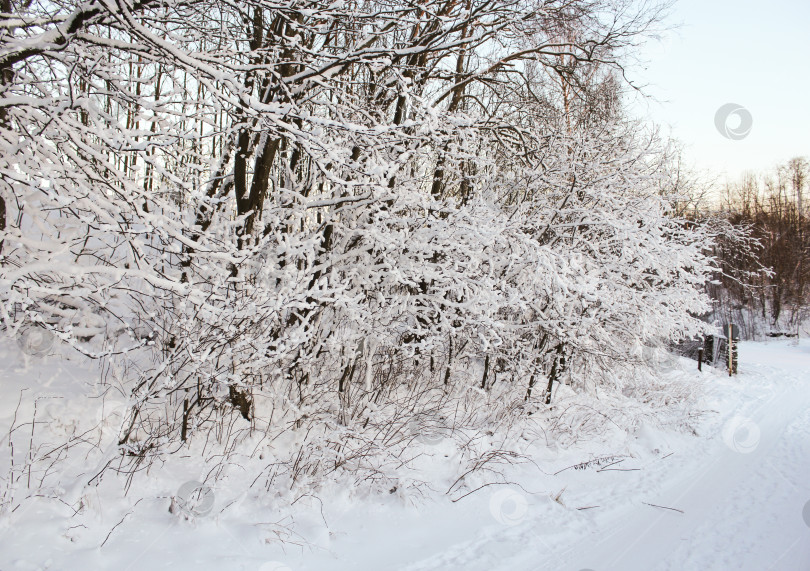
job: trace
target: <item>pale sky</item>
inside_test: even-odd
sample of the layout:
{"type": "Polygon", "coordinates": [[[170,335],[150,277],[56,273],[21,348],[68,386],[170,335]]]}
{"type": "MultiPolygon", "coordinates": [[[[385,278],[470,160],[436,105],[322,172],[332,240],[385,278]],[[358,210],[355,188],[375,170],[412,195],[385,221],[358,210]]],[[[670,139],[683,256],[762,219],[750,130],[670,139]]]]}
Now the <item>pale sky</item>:
{"type": "MultiPolygon", "coordinates": [[[[810,156],[810,0],[773,0],[756,2],[733,0],[677,0],[666,23],[678,27],[667,32],[660,42],[650,41],[639,55],[647,64],[630,66],[629,75],[635,83],[645,85],[644,91],[655,99],[637,100],[631,105],[637,115],[651,119],[684,144],[686,160],[696,168],[719,176],[719,182],[737,179],[745,170],[764,171],[795,156],[810,156]],[[736,103],[749,111],[753,121],[750,133],[741,140],[725,139],[715,127],[715,112],[726,103],[736,103]]],[[[740,120],[732,116],[729,125],[736,128],[740,120]]]]}

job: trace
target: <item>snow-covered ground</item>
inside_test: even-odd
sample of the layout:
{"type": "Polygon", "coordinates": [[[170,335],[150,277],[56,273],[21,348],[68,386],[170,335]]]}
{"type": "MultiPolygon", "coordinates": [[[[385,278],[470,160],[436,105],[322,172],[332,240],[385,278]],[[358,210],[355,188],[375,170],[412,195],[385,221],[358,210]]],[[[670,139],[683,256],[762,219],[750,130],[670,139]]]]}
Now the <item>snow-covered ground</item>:
{"type": "MultiPolygon", "coordinates": [[[[544,445],[531,448],[533,461],[503,468],[505,479],[468,495],[425,489],[423,497],[409,497],[399,489],[386,496],[366,496],[335,486],[316,497],[303,497],[294,508],[294,526],[288,509],[275,509],[272,498],[252,505],[234,483],[206,488],[194,518],[188,519],[169,513],[170,498],[187,478],[168,465],[138,476],[129,495],[109,493],[121,485],[113,480],[91,488],[84,485],[24,501],[14,513],[0,517],[0,569],[171,569],[276,571],[385,570],[414,571],[442,569],[473,571],[610,570],[810,570],[810,342],[743,343],[740,353],[740,374],[732,379],[716,370],[688,371],[690,381],[706,385],[693,421],[694,434],[646,425],[624,438],[609,437],[562,447],[544,445]],[[78,511],[71,494],[87,506],[78,511]]],[[[52,360],[18,363],[14,345],[4,344],[1,356],[7,367],[2,374],[0,434],[7,434],[16,409],[19,419],[32,412],[16,406],[24,386],[33,394],[59,396],[82,376],[81,368],[52,360]]],[[[37,420],[55,425],[70,421],[64,399],[44,398],[37,401],[37,420]]],[[[72,459],[53,468],[66,471],[87,460],[86,474],[105,458],[72,459]]],[[[425,467],[442,473],[443,450],[440,442],[425,467]]],[[[18,465],[16,495],[22,494],[27,478],[18,465]]]]}

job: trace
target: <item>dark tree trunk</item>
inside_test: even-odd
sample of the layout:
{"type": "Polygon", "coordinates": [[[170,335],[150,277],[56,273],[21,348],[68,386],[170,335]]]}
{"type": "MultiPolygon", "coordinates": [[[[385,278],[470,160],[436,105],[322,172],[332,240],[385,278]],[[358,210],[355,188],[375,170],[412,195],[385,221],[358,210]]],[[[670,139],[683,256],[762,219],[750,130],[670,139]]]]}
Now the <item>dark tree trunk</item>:
{"type": "Polygon", "coordinates": [[[549,376],[548,386],[547,387],[545,404],[551,404],[551,400],[553,385],[553,383],[559,379],[565,364],[563,351],[565,346],[561,343],[556,346],[556,353],[549,376]]]}

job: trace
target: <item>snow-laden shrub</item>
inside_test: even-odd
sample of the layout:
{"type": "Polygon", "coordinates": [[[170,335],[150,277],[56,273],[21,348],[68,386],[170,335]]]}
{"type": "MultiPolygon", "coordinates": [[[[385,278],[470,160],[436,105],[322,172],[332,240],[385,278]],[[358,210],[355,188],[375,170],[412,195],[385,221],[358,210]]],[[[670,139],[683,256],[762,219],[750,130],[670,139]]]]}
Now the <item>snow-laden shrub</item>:
{"type": "Polygon", "coordinates": [[[651,21],[648,14],[603,16],[611,4],[551,2],[526,16],[530,3],[448,5],[437,15],[405,2],[380,11],[371,6],[251,2],[244,12],[230,2],[118,3],[63,3],[55,20],[38,5],[25,8],[27,19],[2,32],[0,142],[1,231],[0,320],[10,335],[35,326],[121,372],[127,410],[117,432],[116,469],[130,473],[181,449],[221,459],[269,447],[272,463],[294,482],[315,482],[330,472],[346,471],[365,481],[385,481],[391,466],[416,461],[411,443],[432,430],[449,431],[472,466],[489,454],[479,435],[506,429],[551,399],[554,386],[619,388],[605,372],[638,365],[641,344],[696,335],[708,327],[691,316],[707,310],[701,289],[710,268],[703,231],[676,218],[659,192],[667,158],[664,146],[621,117],[608,61],[651,21]],[[584,108],[568,99],[573,88],[586,98],[584,108]],[[554,70],[562,83],[542,79],[541,70],[554,70]]]}

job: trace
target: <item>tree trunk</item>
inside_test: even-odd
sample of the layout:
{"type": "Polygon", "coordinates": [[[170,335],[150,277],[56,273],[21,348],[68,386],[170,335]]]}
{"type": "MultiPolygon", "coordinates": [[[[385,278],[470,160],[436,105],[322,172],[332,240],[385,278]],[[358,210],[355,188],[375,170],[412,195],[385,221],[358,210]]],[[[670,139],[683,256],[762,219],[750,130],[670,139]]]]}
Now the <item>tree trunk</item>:
{"type": "Polygon", "coordinates": [[[556,353],[549,376],[548,386],[547,387],[545,404],[551,404],[551,400],[553,384],[559,377],[562,372],[564,365],[564,358],[563,353],[564,349],[564,345],[561,343],[557,345],[555,352],[556,353]]]}

